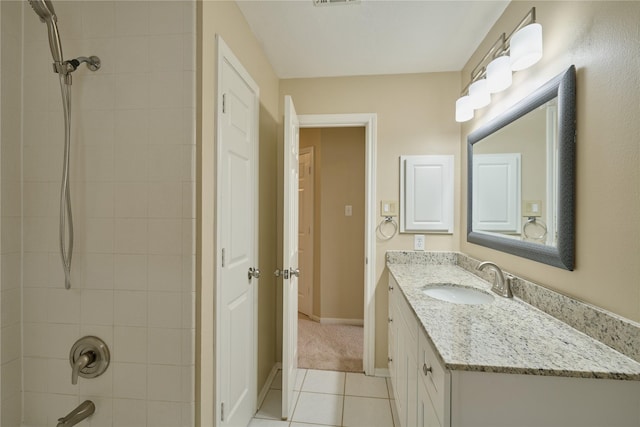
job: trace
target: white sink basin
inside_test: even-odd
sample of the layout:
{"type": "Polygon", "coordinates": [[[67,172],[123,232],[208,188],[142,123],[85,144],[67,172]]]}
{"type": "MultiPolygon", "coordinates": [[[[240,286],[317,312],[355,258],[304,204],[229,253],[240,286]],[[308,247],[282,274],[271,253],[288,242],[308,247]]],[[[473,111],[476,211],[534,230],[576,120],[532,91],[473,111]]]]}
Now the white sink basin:
{"type": "Polygon", "coordinates": [[[452,284],[434,284],[425,286],[423,292],[428,296],[443,301],[457,304],[478,305],[491,303],[494,299],[493,295],[478,289],[452,284]]]}

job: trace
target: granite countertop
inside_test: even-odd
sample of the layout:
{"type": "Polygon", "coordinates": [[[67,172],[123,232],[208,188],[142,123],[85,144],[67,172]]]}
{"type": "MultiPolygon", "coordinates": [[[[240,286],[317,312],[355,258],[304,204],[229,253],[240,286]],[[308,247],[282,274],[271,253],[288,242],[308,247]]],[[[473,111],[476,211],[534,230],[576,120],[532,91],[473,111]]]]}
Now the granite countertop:
{"type": "Polygon", "coordinates": [[[400,288],[447,369],[520,374],[628,380],[640,380],[640,363],[626,356],[517,298],[504,298],[490,292],[491,284],[455,265],[403,264],[388,263],[387,267],[398,283],[400,288]],[[482,305],[466,305],[449,303],[426,296],[421,290],[426,284],[452,283],[476,288],[487,291],[495,297],[493,302],[482,305]]]}

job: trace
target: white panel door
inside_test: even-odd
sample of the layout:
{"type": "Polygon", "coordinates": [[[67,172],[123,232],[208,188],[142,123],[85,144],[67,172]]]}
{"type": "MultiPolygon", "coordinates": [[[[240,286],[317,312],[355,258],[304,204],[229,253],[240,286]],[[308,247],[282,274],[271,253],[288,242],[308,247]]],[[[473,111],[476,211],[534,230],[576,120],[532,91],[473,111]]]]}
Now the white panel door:
{"type": "Polygon", "coordinates": [[[218,264],[219,273],[217,315],[218,390],[219,418],[222,426],[247,426],[255,412],[257,400],[255,330],[255,279],[247,273],[257,266],[257,160],[258,98],[257,87],[220,39],[219,88],[222,94],[222,101],[218,113],[218,222],[217,226],[219,259],[218,264]]]}
{"type": "Polygon", "coordinates": [[[313,250],[314,192],[313,159],[313,146],[300,150],[299,163],[299,184],[298,188],[299,200],[299,231],[298,238],[300,274],[298,281],[298,311],[310,317],[312,312],[313,270],[313,250]]]}
{"type": "Polygon", "coordinates": [[[283,351],[282,362],[283,366],[282,399],[282,419],[290,419],[294,408],[294,389],[297,373],[298,288],[298,219],[299,147],[299,121],[291,97],[285,95],[284,142],[284,162],[283,233],[283,267],[284,271],[283,284],[283,351]]]}
{"type": "Polygon", "coordinates": [[[487,231],[519,233],[521,221],[521,170],[520,165],[521,153],[502,153],[498,154],[474,154],[473,159],[473,231],[487,231]]]}

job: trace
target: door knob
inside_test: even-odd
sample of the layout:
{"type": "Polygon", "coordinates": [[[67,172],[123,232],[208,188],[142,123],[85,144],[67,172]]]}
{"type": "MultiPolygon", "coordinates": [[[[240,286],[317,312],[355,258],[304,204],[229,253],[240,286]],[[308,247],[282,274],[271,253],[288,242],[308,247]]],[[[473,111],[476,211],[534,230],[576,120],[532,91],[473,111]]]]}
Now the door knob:
{"type": "Polygon", "coordinates": [[[257,269],[250,267],[248,271],[248,278],[250,281],[253,277],[254,278],[258,279],[260,276],[260,270],[256,268],[257,269]]]}
{"type": "Polygon", "coordinates": [[[290,275],[293,276],[299,277],[300,273],[300,272],[299,268],[295,268],[297,269],[291,269],[290,271],[290,275]]]}

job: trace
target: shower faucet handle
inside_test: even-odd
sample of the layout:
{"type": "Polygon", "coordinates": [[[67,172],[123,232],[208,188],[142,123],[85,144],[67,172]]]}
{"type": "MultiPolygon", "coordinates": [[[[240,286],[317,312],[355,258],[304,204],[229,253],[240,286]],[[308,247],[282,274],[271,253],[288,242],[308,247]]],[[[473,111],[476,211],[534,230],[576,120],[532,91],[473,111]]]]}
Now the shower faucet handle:
{"type": "Polygon", "coordinates": [[[69,359],[72,370],[72,384],[77,385],[78,377],[89,378],[93,378],[99,376],[104,373],[108,366],[110,361],[110,353],[108,348],[104,342],[100,338],[93,336],[86,336],[76,341],[72,347],[69,355],[69,359]]]}
{"type": "Polygon", "coordinates": [[[87,351],[75,360],[72,367],[72,384],[75,385],[77,384],[78,378],[80,371],[84,369],[96,360],[96,354],[92,351],[87,351]]]}

